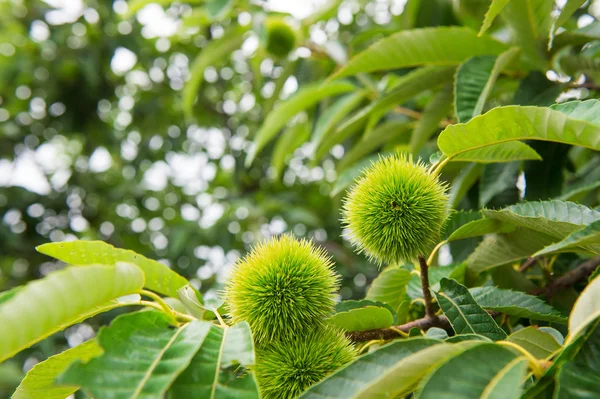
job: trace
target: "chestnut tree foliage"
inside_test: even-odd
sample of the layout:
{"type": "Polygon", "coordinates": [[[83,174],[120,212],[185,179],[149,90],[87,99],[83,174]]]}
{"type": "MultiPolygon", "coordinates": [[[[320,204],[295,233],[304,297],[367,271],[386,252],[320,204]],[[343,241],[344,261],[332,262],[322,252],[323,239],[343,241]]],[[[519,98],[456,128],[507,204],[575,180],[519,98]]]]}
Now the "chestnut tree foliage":
{"type": "Polygon", "coordinates": [[[289,398],[594,398],[600,391],[600,47],[600,2],[589,0],[333,0],[316,2],[223,0],[82,0],[78,1],[6,0],[0,2],[0,377],[0,396],[16,398],[289,398]]]}

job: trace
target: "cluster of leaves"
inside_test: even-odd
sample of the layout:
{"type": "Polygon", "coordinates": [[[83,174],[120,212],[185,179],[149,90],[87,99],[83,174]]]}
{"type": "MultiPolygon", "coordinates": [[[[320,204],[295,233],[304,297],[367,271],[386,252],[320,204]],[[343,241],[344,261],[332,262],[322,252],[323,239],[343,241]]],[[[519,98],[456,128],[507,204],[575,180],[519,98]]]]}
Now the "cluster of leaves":
{"type": "MultiPolygon", "coordinates": [[[[203,120],[206,103],[222,109],[218,90],[235,92],[236,81],[204,83],[205,72],[253,35],[269,40],[263,23],[269,12],[231,0],[191,9],[194,23],[223,33],[206,44],[191,65],[190,75],[171,120],[184,113],[188,120],[231,127],[256,127],[252,145],[234,155],[245,158],[246,170],[237,162],[235,172],[213,182],[232,186],[231,204],[240,203],[268,201],[272,190],[299,204],[313,216],[310,226],[328,223],[326,232],[338,239],[337,212],[329,212],[341,195],[379,155],[400,151],[431,162],[429,169],[449,184],[449,200],[454,211],[446,221],[442,238],[418,272],[412,264],[390,264],[371,283],[364,300],[340,302],[329,322],[344,330],[366,354],[307,390],[302,396],[342,398],[391,396],[442,397],[448,394],[468,398],[594,397],[598,385],[600,277],[594,271],[600,262],[600,167],[600,111],[597,56],[600,30],[591,5],[579,0],[568,0],[561,9],[548,0],[494,0],[481,7],[468,1],[440,1],[435,13],[427,2],[409,1],[401,15],[382,26],[353,21],[323,46],[304,39],[312,27],[335,21],[339,2],[304,20],[294,42],[312,52],[310,58],[294,57],[286,48],[277,50],[278,71],[264,83],[260,65],[268,56],[268,42],[247,62],[253,69],[252,91],[258,93],[267,82],[273,91],[256,112],[215,113],[210,121],[203,120]],[[266,171],[280,178],[294,168],[294,149],[313,148],[311,163],[336,161],[333,185],[275,189],[258,178],[266,171]],[[277,102],[286,83],[293,75],[300,86],[296,94],[277,102]],[[251,13],[253,24],[240,24],[244,13],[251,13]],[[433,316],[424,312],[423,301],[436,312],[433,316]],[[428,285],[420,286],[428,267],[428,285]],[[429,303],[430,290],[437,304],[429,303]]],[[[80,387],[95,397],[160,397],[168,391],[171,397],[260,397],[252,368],[256,362],[250,328],[243,322],[231,326],[220,320],[219,303],[209,303],[183,277],[156,261],[94,241],[43,245],[39,251],[72,265],[22,287],[0,293],[0,362],[73,324],[106,310],[143,306],[151,309],[119,316],[93,340],[49,358],[32,368],[15,393],[15,397],[66,397],[80,387]]],[[[108,173],[101,181],[102,190],[79,171],[72,182],[99,196],[104,190],[119,199],[127,192],[136,204],[149,198],[124,179],[116,190],[108,173]]],[[[86,112],[65,114],[81,116],[67,128],[94,136],[99,125],[109,132],[116,127],[114,119],[108,128],[97,120],[95,96],[88,102],[66,95],[63,101],[70,110],[90,105],[95,117],[85,119],[86,112]]],[[[101,132],[99,142],[73,135],[89,157],[100,142],[117,155],[122,143],[101,132]]],[[[16,117],[5,140],[14,155],[21,141],[37,146],[16,117]]],[[[156,253],[173,259],[194,249],[188,232],[198,229],[195,222],[181,229],[180,248],[156,253]]],[[[31,129],[36,137],[54,137],[57,127],[44,120],[31,129]]],[[[10,191],[10,206],[23,211],[39,197],[27,200],[10,191]]],[[[137,119],[127,130],[150,128],[162,115],[137,119]]],[[[118,162],[143,171],[154,155],[118,162]]],[[[10,251],[25,253],[18,235],[7,233],[10,251]]],[[[96,199],[88,202],[85,215],[93,221],[102,203],[96,199]]],[[[36,76],[31,66],[6,69],[17,75],[36,76]]],[[[285,200],[272,207],[292,218],[285,200]]],[[[193,45],[182,40],[177,49],[192,55],[193,45]]],[[[295,45],[284,25],[278,24],[279,35],[295,45]]],[[[136,95],[157,106],[155,92],[136,95]]],[[[210,243],[216,234],[205,232],[193,237],[210,243]]],[[[170,146],[184,147],[183,136],[173,135],[170,146]]],[[[175,188],[175,200],[189,197],[182,187],[175,188]]],[[[148,1],[131,2],[131,16],[148,1]]],[[[124,227],[115,241],[125,241],[129,227],[124,227]]],[[[114,19],[113,30],[122,17],[107,13],[105,20],[114,19]]],[[[11,101],[6,106],[13,115],[20,105],[11,101]]],[[[345,267],[351,269],[353,261],[339,257],[345,267]]],[[[65,62],[69,57],[56,57],[50,64],[65,62]]],[[[47,233],[26,242],[39,243],[47,233]]]]}

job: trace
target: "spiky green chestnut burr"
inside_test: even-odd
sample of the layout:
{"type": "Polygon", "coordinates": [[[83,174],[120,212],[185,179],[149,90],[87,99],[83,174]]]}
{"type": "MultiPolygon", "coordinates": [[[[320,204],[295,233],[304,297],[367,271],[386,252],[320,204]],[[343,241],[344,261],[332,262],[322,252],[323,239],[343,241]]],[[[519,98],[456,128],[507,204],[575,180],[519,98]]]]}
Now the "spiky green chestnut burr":
{"type": "Polygon", "coordinates": [[[363,174],[345,199],[343,207],[343,221],[348,231],[347,236],[357,248],[379,263],[390,263],[405,260],[412,260],[420,256],[426,256],[439,239],[441,229],[447,215],[448,202],[445,185],[439,182],[437,175],[430,174],[422,162],[413,162],[411,157],[400,155],[378,159],[363,174]]]}
{"type": "Polygon", "coordinates": [[[334,371],[353,360],[356,354],[355,349],[343,333],[331,327],[321,327],[308,331],[299,331],[296,337],[284,342],[274,342],[258,348],[255,370],[263,399],[290,399],[294,398],[310,386],[324,378],[334,371]]]}
{"type": "Polygon", "coordinates": [[[333,311],[335,294],[338,287],[338,277],[333,270],[333,264],[323,251],[313,246],[311,242],[304,240],[298,240],[289,235],[284,235],[260,244],[234,266],[231,277],[226,284],[225,296],[232,322],[245,321],[249,323],[256,341],[285,339],[297,333],[321,324],[333,311]]]}
{"type": "Polygon", "coordinates": [[[285,57],[296,47],[296,34],[290,25],[287,24],[283,19],[275,17],[269,17],[266,22],[267,37],[266,44],[267,51],[272,55],[279,57],[285,57]]]}

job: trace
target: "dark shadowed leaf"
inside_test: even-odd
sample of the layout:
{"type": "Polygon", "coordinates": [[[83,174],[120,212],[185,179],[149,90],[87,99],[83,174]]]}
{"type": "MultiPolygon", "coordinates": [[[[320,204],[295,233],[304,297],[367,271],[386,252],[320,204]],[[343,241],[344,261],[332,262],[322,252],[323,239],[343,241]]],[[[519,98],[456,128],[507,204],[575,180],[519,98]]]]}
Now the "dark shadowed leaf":
{"type": "Polygon", "coordinates": [[[454,280],[443,278],[440,282],[441,292],[435,294],[439,305],[448,319],[454,330],[458,334],[473,333],[482,335],[493,340],[501,340],[506,338],[506,333],[498,326],[494,320],[473,298],[468,289],[454,280]]]}
{"type": "Polygon", "coordinates": [[[541,320],[560,323],[566,323],[566,317],[562,316],[560,312],[533,295],[529,295],[521,292],[489,286],[485,287],[476,287],[469,290],[477,303],[485,309],[504,313],[515,316],[537,320],[541,320]]]}

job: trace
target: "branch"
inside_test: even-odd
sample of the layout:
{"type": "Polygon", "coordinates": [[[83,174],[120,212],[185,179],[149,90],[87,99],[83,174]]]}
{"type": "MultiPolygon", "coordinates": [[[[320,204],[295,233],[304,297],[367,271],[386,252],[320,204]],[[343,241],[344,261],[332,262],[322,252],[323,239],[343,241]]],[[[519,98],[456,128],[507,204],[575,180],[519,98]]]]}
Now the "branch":
{"type": "Polygon", "coordinates": [[[585,83],[575,84],[569,84],[568,87],[571,88],[586,88],[592,90],[600,90],[600,85],[596,84],[592,82],[583,82],[585,83]]]}
{"type": "Polygon", "coordinates": [[[600,264],[600,256],[596,256],[582,263],[574,269],[553,281],[545,287],[533,291],[532,294],[537,295],[543,294],[550,300],[556,293],[565,289],[588,277],[600,264]]]}
{"type": "Polygon", "coordinates": [[[523,272],[525,271],[536,264],[537,263],[537,259],[534,257],[530,257],[520,266],[519,271],[519,272],[523,272]]]}
{"type": "Polygon", "coordinates": [[[395,326],[394,329],[383,329],[352,332],[346,334],[352,340],[356,342],[375,340],[389,340],[399,337],[398,330],[407,333],[413,328],[417,328],[422,330],[426,330],[432,327],[438,327],[446,329],[450,329],[450,324],[448,320],[445,316],[436,316],[433,305],[433,301],[430,290],[427,261],[423,257],[419,256],[421,283],[426,312],[426,317],[398,326],[395,326]]]}
{"type": "MultiPolygon", "coordinates": [[[[399,106],[395,106],[393,110],[397,113],[410,117],[414,119],[419,120],[422,118],[423,114],[420,112],[412,109],[399,106]]],[[[451,120],[446,119],[442,119],[439,123],[439,128],[444,128],[452,124],[451,120]]]]}
{"type": "MultiPolygon", "coordinates": [[[[450,329],[450,324],[448,320],[445,316],[435,316],[431,317],[426,317],[412,321],[408,323],[393,327],[397,330],[407,333],[413,328],[417,328],[422,330],[426,330],[432,327],[439,327],[447,330],[450,329]]],[[[349,332],[345,335],[354,342],[361,342],[375,340],[389,340],[400,337],[399,336],[398,332],[392,329],[379,329],[375,330],[361,331],[349,332]]]]}
{"type": "Polygon", "coordinates": [[[432,318],[436,315],[433,307],[433,300],[431,294],[429,282],[428,270],[428,266],[426,261],[423,257],[419,256],[418,258],[420,266],[420,273],[421,283],[425,305],[426,314],[428,318],[432,318]]]}

